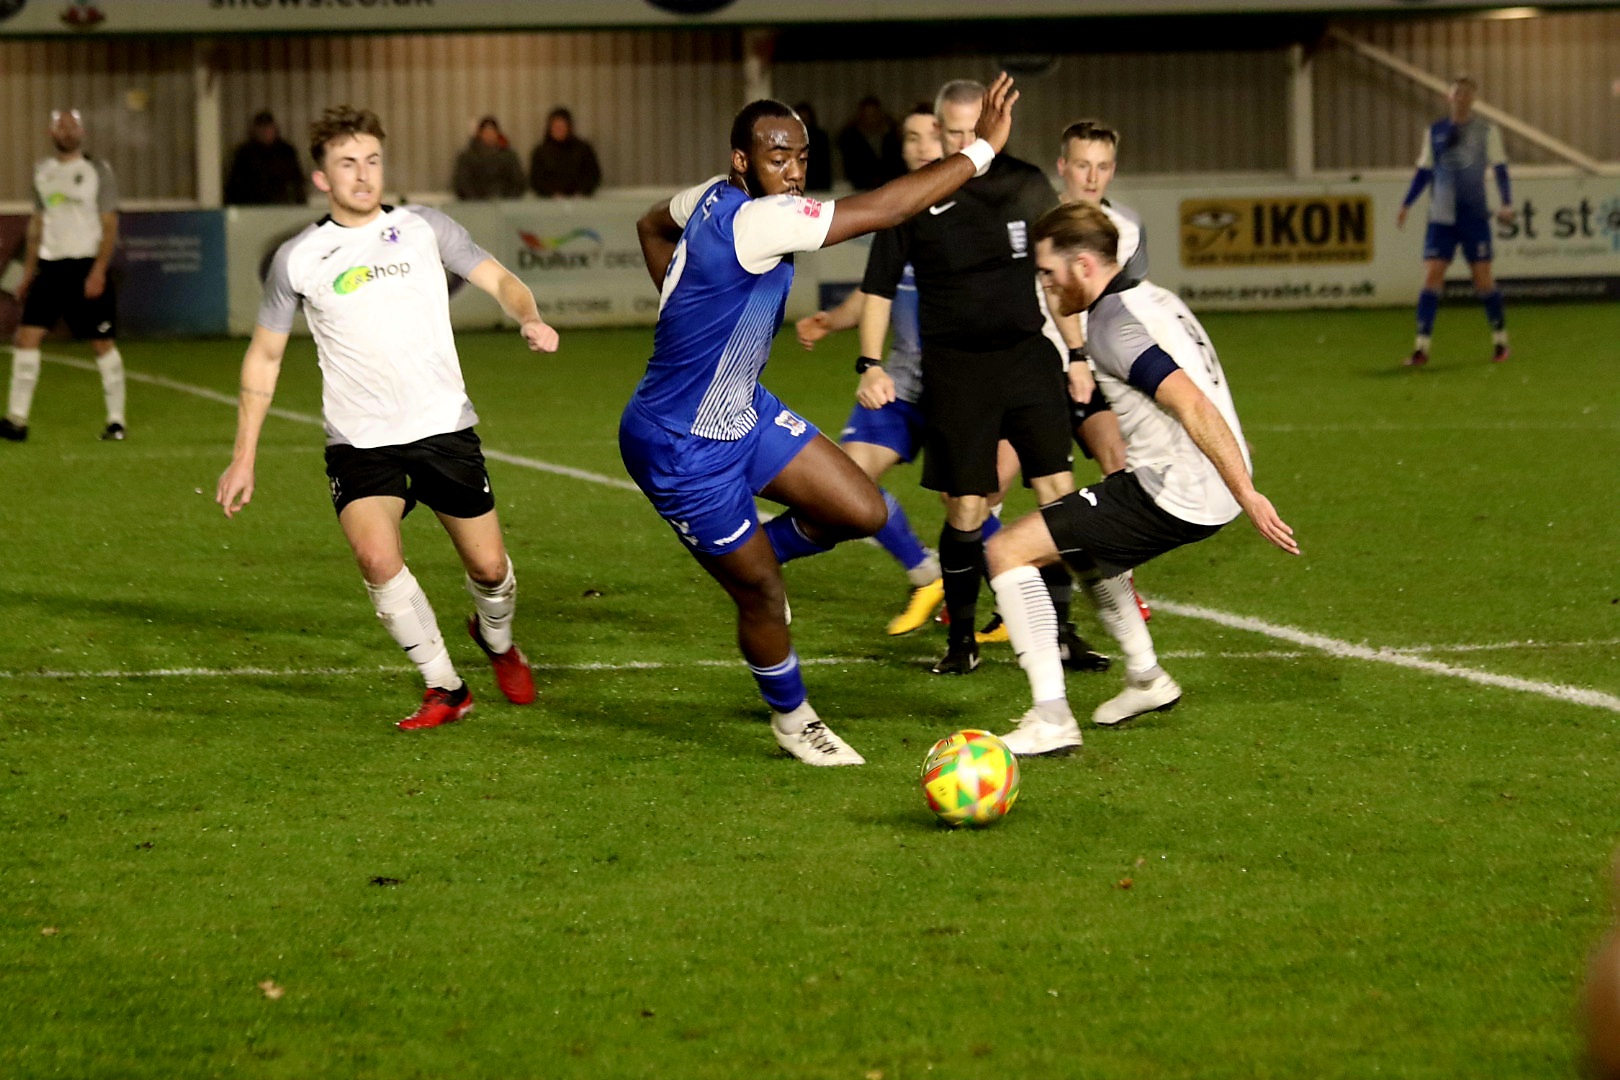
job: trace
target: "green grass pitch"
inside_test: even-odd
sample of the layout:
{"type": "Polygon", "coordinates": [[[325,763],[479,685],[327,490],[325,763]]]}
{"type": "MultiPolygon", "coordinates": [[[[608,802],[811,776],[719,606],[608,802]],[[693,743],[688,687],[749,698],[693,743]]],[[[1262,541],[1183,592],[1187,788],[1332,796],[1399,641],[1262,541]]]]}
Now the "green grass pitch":
{"type": "MultiPolygon", "coordinates": [[[[907,584],[880,549],[859,543],[787,570],[812,701],[871,763],[861,769],[811,770],[776,754],[751,679],[736,656],[729,604],[634,490],[533,467],[542,462],[620,480],[615,421],[651,344],[647,331],[566,332],[556,357],[529,356],[514,335],[462,335],[462,354],[520,583],[518,637],[538,669],[539,703],[507,706],[461,625],[469,606],[451,547],[426,512],[406,520],[407,556],[480,703],[464,724],[409,737],[393,730],[421,690],[374,617],[327,503],[318,427],[292,415],[267,422],[253,505],[228,522],[211,499],[232,442],[240,342],[129,343],[131,439],[104,445],[94,368],[47,363],[28,441],[0,453],[0,1077],[1093,1078],[1562,1077],[1580,1064],[1574,1003],[1586,955],[1609,918],[1608,865],[1620,831],[1620,499],[1615,307],[1516,308],[1513,361],[1491,366],[1484,320],[1462,307],[1444,313],[1429,369],[1400,370],[1411,332],[1405,311],[1209,316],[1266,492],[1297,531],[1305,556],[1284,558],[1242,523],[1140,570],[1161,656],[1186,690],[1181,706],[1116,731],[1091,730],[1074,758],[1026,761],[1019,805],[994,829],[955,833],[931,821],[916,781],[926,747],[957,727],[1003,728],[1026,707],[1027,682],[1003,645],[971,679],[930,678],[943,635],[883,636],[907,584]]],[[[785,334],[765,381],[834,435],[852,401],[852,336],[803,354],[785,334]]],[[[305,340],[289,350],[276,406],[307,418],[320,410],[314,354],[305,340]]],[[[930,541],[940,512],[908,467],[889,482],[930,541]]],[[[1117,676],[1070,676],[1077,712],[1115,691],[1117,676]]]]}

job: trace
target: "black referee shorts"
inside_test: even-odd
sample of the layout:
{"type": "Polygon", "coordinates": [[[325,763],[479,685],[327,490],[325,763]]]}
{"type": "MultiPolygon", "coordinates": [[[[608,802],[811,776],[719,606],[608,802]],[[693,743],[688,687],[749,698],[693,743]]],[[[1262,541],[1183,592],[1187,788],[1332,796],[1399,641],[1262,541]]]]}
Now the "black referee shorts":
{"type": "Polygon", "coordinates": [[[999,489],[996,465],[997,442],[1007,438],[1017,452],[1025,477],[1040,477],[1069,471],[1073,467],[1067,393],[1060,355],[1050,341],[1038,333],[1009,349],[987,352],[969,352],[925,346],[922,358],[925,459],[922,486],[951,495],[992,495],[999,489]]]}
{"type": "Polygon", "coordinates": [[[1089,562],[1096,565],[1106,577],[1134,568],[1168,551],[1212,537],[1222,526],[1193,524],[1177,517],[1159,507],[1142,487],[1134,473],[1123,470],[1040,508],[1043,518],[1062,556],[1076,568],[1082,568],[1089,562]]]}
{"type": "Polygon", "coordinates": [[[25,296],[21,325],[51,329],[64,318],[73,337],[78,340],[110,339],[116,337],[116,302],[110,277],[100,297],[88,298],[84,295],[85,281],[94,265],[94,259],[42,260],[25,296]]]}
{"type": "Polygon", "coordinates": [[[342,443],[325,448],[326,467],[334,509],[339,513],[356,499],[374,496],[394,496],[405,500],[405,515],[419,502],[446,516],[465,519],[478,517],[496,508],[478,436],[472,427],[456,432],[429,437],[411,443],[362,449],[342,443]]]}

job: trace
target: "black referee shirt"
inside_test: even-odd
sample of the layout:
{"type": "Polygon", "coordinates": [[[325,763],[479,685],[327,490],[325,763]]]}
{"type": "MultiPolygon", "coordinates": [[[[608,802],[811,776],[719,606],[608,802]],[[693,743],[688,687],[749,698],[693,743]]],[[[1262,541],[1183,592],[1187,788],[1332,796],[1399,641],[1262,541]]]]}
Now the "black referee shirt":
{"type": "Polygon", "coordinates": [[[893,299],[906,262],[913,264],[919,296],[921,337],[926,352],[930,346],[972,352],[1006,350],[1042,330],[1045,318],[1037,298],[1034,247],[1030,235],[1035,219],[1060,201],[1048,180],[1034,164],[998,154],[985,176],[970,180],[948,199],[875,236],[861,289],[866,293],[893,299]]]}

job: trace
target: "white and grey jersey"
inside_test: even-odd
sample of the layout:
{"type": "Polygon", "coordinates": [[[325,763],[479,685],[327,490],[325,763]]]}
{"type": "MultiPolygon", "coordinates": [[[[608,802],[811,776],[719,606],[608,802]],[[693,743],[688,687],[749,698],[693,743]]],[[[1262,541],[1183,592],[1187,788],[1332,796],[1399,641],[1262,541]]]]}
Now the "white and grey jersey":
{"type": "Polygon", "coordinates": [[[41,213],[43,226],[38,258],[45,261],[92,258],[97,255],[103,238],[101,214],[116,212],[118,204],[116,180],[110,167],[101,159],[81,156],[65,162],[52,155],[37,162],[33,174],[33,193],[35,208],[41,213]]]}
{"type": "Polygon", "coordinates": [[[257,322],[272,332],[288,333],[300,303],[314,337],[323,378],[323,414],[329,444],[347,444],[362,448],[402,444],[471,427],[478,419],[468,398],[451,329],[445,268],[464,278],[489,257],[463,227],[438,210],[420,206],[387,207],[363,227],[343,227],[329,217],[307,228],[279,248],[267,278],[257,322]]]}
{"type": "Polygon", "coordinates": [[[1140,215],[1130,207],[1104,199],[1100,205],[1105,214],[1115,226],[1119,234],[1119,239],[1116,259],[1126,280],[1132,283],[1143,281],[1148,277],[1149,269],[1145,231],[1140,215]]]}
{"type": "Polygon", "coordinates": [[[1201,525],[1221,525],[1234,519],[1242,511],[1211,461],[1203,454],[1176,416],[1157,403],[1154,393],[1162,379],[1178,368],[1214,403],[1234,435],[1247,469],[1253,468],[1227,382],[1215,351],[1197,319],[1175,294],[1146,281],[1116,289],[1112,287],[1090,308],[1086,350],[1099,386],[1117,417],[1127,448],[1127,465],[1156,504],[1179,519],[1201,525]]]}

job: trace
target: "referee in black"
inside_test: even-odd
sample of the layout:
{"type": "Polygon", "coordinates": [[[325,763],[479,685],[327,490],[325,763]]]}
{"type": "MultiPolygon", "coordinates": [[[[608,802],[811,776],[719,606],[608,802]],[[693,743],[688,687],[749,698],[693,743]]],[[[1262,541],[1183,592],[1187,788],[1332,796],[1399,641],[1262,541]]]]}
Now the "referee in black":
{"type": "MultiPolygon", "coordinates": [[[[861,288],[867,294],[893,299],[906,263],[914,267],[920,306],[925,460],[922,484],[946,496],[946,519],[939,545],[950,634],[948,652],[932,669],[935,674],[967,674],[978,666],[976,605],[983,571],[982,529],[998,487],[997,441],[1008,439],[1037,498],[1043,505],[1073,491],[1068,399],[1062,352],[1043,332],[1047,317],[1039,298],[1030,232],[1035,220],[1059,202],[1053,187],[1037,167],[1003,153],[949,198],[876,237],[861,288]]],[[[942,87],[936,100],[944,153],[950,155],[972,140],[985,88],[975,81],[955,80],[942,87]]],[[[881,363],[873,358],[861,357],[857,371],[881,363]]]]}

